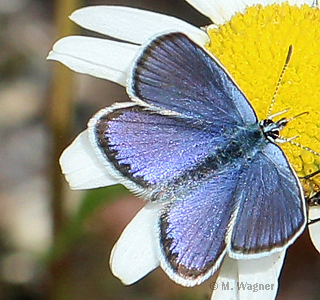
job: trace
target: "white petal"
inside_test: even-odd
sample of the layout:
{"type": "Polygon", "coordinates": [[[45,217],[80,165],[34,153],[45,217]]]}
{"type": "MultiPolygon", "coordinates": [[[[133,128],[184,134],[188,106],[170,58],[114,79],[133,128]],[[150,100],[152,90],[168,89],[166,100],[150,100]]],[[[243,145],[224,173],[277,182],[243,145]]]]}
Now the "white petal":
{"type": "MultiPolygon", "coordinates": [[[[213,23],[218,24],[222,24],[230,20],[237,12],[244,13],[246,8],[254,5],[259,4],[265,6],[270,4],[287,2],[287,0],[234,0],[185,0],[189,3],[200,12],[204,15],[211,19],[213,23]]],[[[307,4],[311,6],[313,2],[312,0],[289,0],[290,5],[298,5],[307,4]]]]}
{"type": "Polygon", "coordinates": [[[218,24],[222,24],[230,20],[235,13],[239,11],[244,12],[246,5],[243,1],[237,0],[217,0],[213,1],[207,0],[185,0],[200,12],[204,15],[211,19],[213,23],[218,24]]]}
{"type": "Polygon", "coordinates": [[[281,0],[279,1],[280,3],[289,2],[289,4],[293,6],[293,5],[297,5],[299,6],[305,4],[310,5],[308,6],[312,6],[312,4],[316,1],[312,0],[281,0]]]}
{"type": "Polygon", "coordinates": [[[245,0],[247,6],[251,6],[255,4],[261,4],[265,6],[268,5],[276,3],[280,4],[282,3],[289,2],[289,4],[293,6],[294,5],[301,5],[306,4],[310,6],[313,4],[313,0],[272,0],[274,1],[266,0],[258,0],[260,1],[254,0],[245,0]]]}
{"type": "Polygon", "coordinates": [[[218,278],[216,282],[211,283],[211,288],[213,289],[213,293],[211,299],[214,300],[238,300],[237,281],[238,283],[238,266],[237,261],[230,258],[226,256],[222,264],[221,270],[220,270],[218,278]]]}
{"type": "Polygon", "coordinates": [[[124,284],[129,285],[139,280],[159,265],[159,260],[156,253],[156,246],[157,242],[156,231],[156,226],[160,208],[162,207],[158,204],[148,203],[134,218],[127,226],[112,250],[110,261],[111,269],[114,275],[120,279],[124,284]]]}
{"type": "Polygon", "coordinates": [[[60,39],[53,47],[53,49],[49,54],[47,59],[60,61],[74,71],[113,81],[120,84],[125,85],[129,68],[139,48],[139,47],[135,45],[97,38],[78,36],[71,36],[60,39]]]}
{"type": "Polygon", "coordinates": [[[100,163],[89,141],[87,130],[78,135],[78,136],[67,149],[65,149],[60,158],[60,163],[62,171],[70,185],[71,189],[89,189],[113,185],[118,183],[108,172],[106,167],[100,163]]]}
{"type": "Polygon", "coordinates": [[[285,255],[285,251],[256,260],[234,260],[228,257],[225,258],[218,278],[216,284],[212,283],[210,287],[215,288],[211,300],[222,300],[226,299],[235,300],[264,300],[262,299],[271,300],[276,298],[278,287],[278,277],[279,277],[285,255]]]}
{"type": "Polygon", "coordinates": [[[194,26],[182,20],[169,16],[153,12],[133,8],[117,6],[92,6],[80,9],[74,12],[69,18],[79,25],[87,29],[94,31],[123,40],[139,44],[143,44],[154,35],[157,35],[162,32],[174,31],[178,31],[186,33],[194,40],[203,45],[209,40],[205,32],[194,26]]]}
{"type": "Polygon", "coordinates": [[[278,288],[278,278],[280,274],[285,256],[286,251],[284,251],[256,260],[238,260],[239,287],[239,299],[242,300],[248,299],[253,300],[270,300],[275,299],[277,294],[278,288]],[[248,288],[248,284],[255,285],[258,290],[251,290],[248,288]],[[242,284],[243,289],[240,288],[241,282],[242,284]]]}
{"type": "MultiPolygon", "coordinates": [[[[316,222],[307,226],[309,231],[310,237],[316,249],[320,252],[320,222],[316,222]]],[[[309,207],[309,219],[312,220],[319,219],[320,217],[320,208],[319,206],[309,207]]]]}

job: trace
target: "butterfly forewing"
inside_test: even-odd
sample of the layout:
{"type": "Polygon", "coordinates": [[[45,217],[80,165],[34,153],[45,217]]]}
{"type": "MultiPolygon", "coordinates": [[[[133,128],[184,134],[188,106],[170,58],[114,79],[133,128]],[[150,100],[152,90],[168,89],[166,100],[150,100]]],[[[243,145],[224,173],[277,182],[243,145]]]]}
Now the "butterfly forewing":
{"type": "Polygon", "coordinates": [[[166,109],[172,111],[203,121],[213,122],[213,126],[221,127],[223,124],[238,125],[257,123],[257,121],[254,111],[242,93],[218,61],[202,48],[193,42],[185,35],[181,33],[171,33],[157,38],[151,41],[138,57],[133,67],[131,77],[129,78],[128,91],[129,95],[135,100],[142,101],[159,109],[166,109]]]}
{"type": "Polygon", "coordinates": [[[190,123],[189,119],[161,115],[156,111],[152,111],[141,106],[128,103],[127,107],[116,105],[99,112],[91,123],[90,130],[93,142],[99,150],[104,160],[108,159],[117,175],[128,183],[128,188],[135,190],[136,186],[142,192],[149,190],[150,195],[160,184],[163,188],[168,182],[178,181],[190,169],[194,168],[209,155],[213,156],[219,145],[225,143],[232,132],[228,127],[224,126],[223,135],[221,128],[215,128],[210,125],[190,123]],[[132,181],[135,186],[129,185],[132,181]]]}

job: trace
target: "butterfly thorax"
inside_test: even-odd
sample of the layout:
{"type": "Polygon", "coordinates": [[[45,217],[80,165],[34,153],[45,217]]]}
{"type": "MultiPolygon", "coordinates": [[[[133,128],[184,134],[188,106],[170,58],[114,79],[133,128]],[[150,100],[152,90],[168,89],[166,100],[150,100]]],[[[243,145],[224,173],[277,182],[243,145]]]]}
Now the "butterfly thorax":
{"type": "Polygon", "coordinates": [[[258,124],[254,124],[245,128],[239,128],[232,136],[228,138],[228,143],[221,145],[212,159],[217,161],[217,166],[211,166],[215,169],[223,168],[227,164],[232,163],[236,160],[240,158],[249,159],[255,155],[258,150],[266,144],[266,140],[263,131],[256,125],[258,124]]]}

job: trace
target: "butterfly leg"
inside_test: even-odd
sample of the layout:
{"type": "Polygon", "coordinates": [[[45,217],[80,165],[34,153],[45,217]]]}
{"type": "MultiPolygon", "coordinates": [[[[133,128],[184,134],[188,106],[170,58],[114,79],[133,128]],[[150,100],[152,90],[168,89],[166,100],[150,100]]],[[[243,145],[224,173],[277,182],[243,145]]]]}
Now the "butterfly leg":
{"type": "Polygon", "coordinates": [[[301,177],[298,178],[300,179],[307,180],[319,174],[320,173],[320,169],[308,175],[301,177]]]}
{"type": "MultiPolygon", "coordinates": [[[[320,191],[318,191],[318,192],[311,196],[307,197],[306,198],[307,203],[309,207],[318,206],[320,206],[320,191]]],[[[310,174],[303,177],[300,177],[300,179],[307,180],[319,174],[320,172],[320,170],[318,170],[310,174]]],[[[316,223],[320,221],[320,218],[315,218],[317,219],[310,220],[308,221],[308,225],[310,225],[316,223]]]]}

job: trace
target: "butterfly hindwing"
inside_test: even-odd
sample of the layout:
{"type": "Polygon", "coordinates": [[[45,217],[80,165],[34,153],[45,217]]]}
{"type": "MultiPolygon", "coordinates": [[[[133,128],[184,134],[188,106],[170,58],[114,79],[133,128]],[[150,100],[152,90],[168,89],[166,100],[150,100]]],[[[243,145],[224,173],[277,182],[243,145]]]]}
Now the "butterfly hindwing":
{"type": "Polygon", "coordinates": [[[235,202],[237,203],[238,209],[233,226],[230,243],[230,255],[235,258],[250,258],[259,257],[273,252],[277,252],[289,246],[303,230],[306,224],[306,205],[304,199],[304,195],[298,178],[294,173],[282,151],[277,145],[270,143],[253,158],[239,181],[235,195],[235,202]]]}
{"type": "Polygon", "coordinates": [[[171,278],[177,282],[186,286],[193,286],[202,282],[210,276],[218,269],[225,254],[227,246],[225,238],[229,230],[228,226],[236,208],[232,200],[233,194],[242,171],[241,167],[237,166],[231,166],[217,174],[212,173],[204,180],[191,183],[188,188],[177,193],[176,198],[169,204],[165,208],[160,218],[159,225],[161,264],[171,278]]]}

